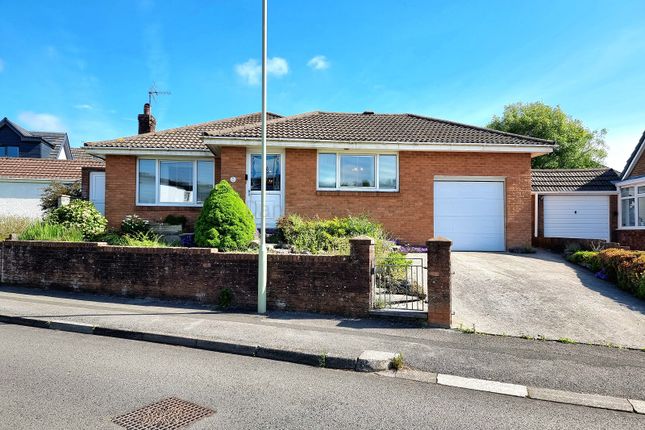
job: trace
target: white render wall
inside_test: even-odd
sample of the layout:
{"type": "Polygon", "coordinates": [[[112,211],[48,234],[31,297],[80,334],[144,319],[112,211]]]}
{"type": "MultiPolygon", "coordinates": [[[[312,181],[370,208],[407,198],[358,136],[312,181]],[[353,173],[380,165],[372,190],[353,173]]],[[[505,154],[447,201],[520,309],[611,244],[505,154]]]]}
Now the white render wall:
{"type": "Polygon", "coordinates": [[[11,215],[35,218],[41,217],[40,200],[43,191],[49,184],[49,182],[37,181],[32,182],[24,181],[20,181],[0,180],[0,216],[7,215],[11,215]]]}

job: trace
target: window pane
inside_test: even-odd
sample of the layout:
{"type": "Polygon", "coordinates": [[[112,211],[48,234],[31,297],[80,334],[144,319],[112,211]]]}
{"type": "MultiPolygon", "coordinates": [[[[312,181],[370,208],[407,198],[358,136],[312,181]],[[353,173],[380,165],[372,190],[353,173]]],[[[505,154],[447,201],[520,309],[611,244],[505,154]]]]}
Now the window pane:
{"type": "Polygon", "coordinates": [[[629,197],[634,195],[634,188],[632,187],[627,187],[625,188],[621,188],[621,197],[629,197]]]}
{"type": "Polygon", "coordinates": [[[645,226],[645,197],[639,197],[638,200],[638,226],[645,226]]]}
{"type": "Polygon", "coordinates": [[[6,151],[6,147],[0,146],[0,157],[5,157],[7,152],[6,151]]]}
{"type": "Polygon", "coordinates": [[[645,186],[639,186],[637,191],[639,195],[640,194],[645,194],[645,186]]]}
{"type": "MultiPolygon", "coordinates": [[[[266,178],[266,191],[280,191],[281,183],[281,164],[280,155],[272,154],[274,155],[267,155],[266,178]]],[[[251,157],[251,191],[261,191],[261,155],[257,154],[253,154],[251,157]]]]}
{"type": "Polygon", "coordinates": [[[635,199],[631,198],[632,199],[621,199],[621,218],[622,218],[621,222],[622,226],[626,227],[635,226],[635,199]]]}
{"type": "Polygon", "coordinates": [[[214,185],[214,161],[197,161],[197,202],[203,202],[208,196],[214,185]]]}
{"type": "Polygon", "coordinates": [[[397,189],[397,157],[394,155],[379,155],[379,189],[397,189]]]}
{"type": "Polygon", "coordinates": [[[375,168],[374,166],[375,156],[363,156],[341,155],[340,164],[340,177],[341,187],[352,187],[361,188],[359,187],[371,188],[375,187],[375,168]]]}
{"type": "Polygon", "coordinates": [[[160,161],[159,167],[160,171],[160,178],[159,201],[165,203],[188,203],[193,202],[193,162],[164,161],[160,161]]]}
{"type": "Polygon", "coordinates": [[[336,154],[319,154],[318,159],[318,184],[319,188],[336,188],[336,154]]]}
{"type": "Polygon", "coordinates": [[[156,160],[145,160],[141,159],[139,162],[139,188],[138,192],[139,196],[139,203],[155,203],[156,173],[155,174],[156,166],[156,160]]]}
{"type": "Polygon", "coordinates": [[[18,157],[19,155],[19,147],[11,146],[6,148],[7,156],[10,157],[18,157]]]}

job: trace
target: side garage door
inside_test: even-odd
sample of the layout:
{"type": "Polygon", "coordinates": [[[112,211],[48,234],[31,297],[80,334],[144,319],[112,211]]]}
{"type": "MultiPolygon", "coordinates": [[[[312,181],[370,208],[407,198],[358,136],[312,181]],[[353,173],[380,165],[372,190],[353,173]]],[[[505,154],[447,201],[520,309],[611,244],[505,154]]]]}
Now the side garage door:
{"type": "Polygon", "coordinates": [[[443,236],[453,241],[453,250],[464,251],[505,251],[504,222],[504,183],[497,181],[435,181],[434,190],[434,226],[435,236],[443,236]]]}
{"type": "Polygon", "coordinates": [[[544,197],[544,237],[594,239],[609,240],[609,196],[587,196],[548,195],[544,197]]]}

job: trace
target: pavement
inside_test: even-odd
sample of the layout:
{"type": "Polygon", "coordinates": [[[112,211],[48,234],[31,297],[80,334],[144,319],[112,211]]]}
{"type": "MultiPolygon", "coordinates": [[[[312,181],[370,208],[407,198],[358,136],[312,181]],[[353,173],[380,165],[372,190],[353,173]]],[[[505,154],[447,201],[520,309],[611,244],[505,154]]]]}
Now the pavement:
{"type": "Polygon", "coordinates": [[[80,330],[98,334],[177,344],[317,365],[323,360],[327,367],[351,368],[365,351],[379,351],[402,354],[406,368],[426,372],[535,387],[642,400],[645,383],[645,352],[588,345],[573,345],[508,337],[461,333],[455,330],[433,329],[381,320],[336,318],[312,314],[270,313],[265,316],[237,313],[221,313],[202,306],[144,299],[132,299],[0,286],[0,316],[25,317],[43,327],[80,330]]]}
{"type": "Polygon", "coordinates": [[[214,414],[191,425],[190,429],[290,429],[294,428],[367,429],[417,428],[454,429],[607,429],[636,429],[645,426],[645,415],[541,401],[394,378],[381,377],[374,374],[323,369],[270,360],[144,342],[10,325],[0,324],[0,427],[16,429],[120,429],[111,419],[169,397],[175,397],[213,410],[214,414]]]}
{"type": "Polygon", "coordinates": [[[638,348],[645,348],[645,302],[621,290],[614,284],[598,279],[589,270],[566,262],[560,255],[541,250],[534,254],[523,254],[459,252],[452,253],[453,285],[453,326],[471,328],[486,333],[515,336],[544,337],[548,339],[570,339],[577,342],[638,348]]]}

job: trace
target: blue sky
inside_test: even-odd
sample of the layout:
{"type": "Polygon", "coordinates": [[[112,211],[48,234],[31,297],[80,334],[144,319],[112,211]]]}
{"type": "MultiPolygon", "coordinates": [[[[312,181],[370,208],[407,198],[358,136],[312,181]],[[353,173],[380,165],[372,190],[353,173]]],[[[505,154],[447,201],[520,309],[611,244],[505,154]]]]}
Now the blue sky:
{"type": "MultiPolygon", "coordinates": [[[[607,163],[620,170],[645,127],[645,2],[641,1],[404,1],[359,0],[314,2],[270,0],[269,31],[270,78],[269,83],[269,109],[282,115],[314,110],[345,111],[410,112],[484,126],[494,114],[500,114],[507,103],[538,100],[559,106],[592,129],[606,128],[610,154],[607,163]]],[[[0,113],[30,129],[64,129],[75,147],[86,141],[136,134],[136,116],[141,110],[151,83],[173,94],[161,97],[152,105],[160,130],[259,110],[258,62],[260,55],[260,1],[71,1],[44,2],[0,0],[3,18],[0,27],[0,113]]]]}

